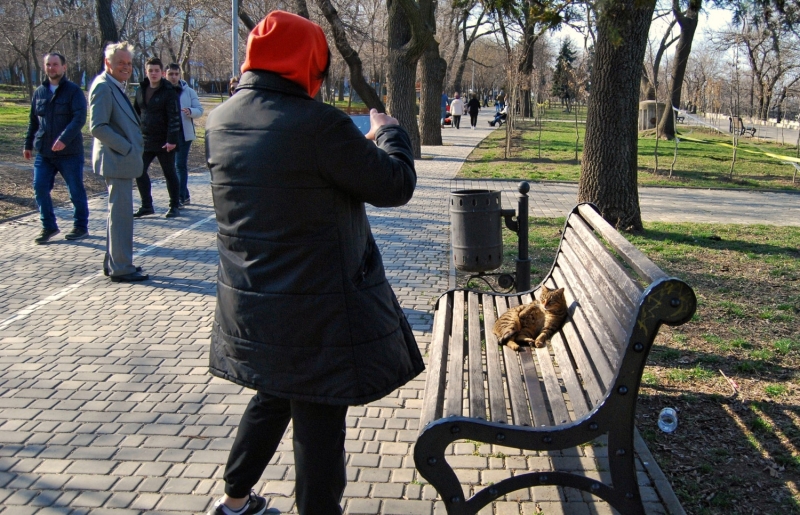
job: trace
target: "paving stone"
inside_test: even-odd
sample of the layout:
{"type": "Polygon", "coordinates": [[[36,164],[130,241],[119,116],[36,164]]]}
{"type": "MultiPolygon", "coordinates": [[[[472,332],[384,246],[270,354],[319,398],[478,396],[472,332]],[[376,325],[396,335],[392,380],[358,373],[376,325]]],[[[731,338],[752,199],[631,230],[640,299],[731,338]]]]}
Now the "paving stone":
{"type": "Polygon", "coordinates": [[[429,501],[399,500],[394,499],[384,500],[383,514],[388,515],[429,515],[432,513],[433,503],[429,501]]]}
{"type": "Polygon", "coordinates": [[[345,515],[376,515],[380,513],[380,507],[381,501],[377,499],[349,499],[345,508],[345,515]]]}
{"type": "Polygon", "coordinates": [[[88,507],[92,508],[97,507],[101,507],[110,496],[111,498],[111,493],[105,492],[89,491],[91,492],[81,492],[72,502],[72,506],[77,507],[88,507]]]}

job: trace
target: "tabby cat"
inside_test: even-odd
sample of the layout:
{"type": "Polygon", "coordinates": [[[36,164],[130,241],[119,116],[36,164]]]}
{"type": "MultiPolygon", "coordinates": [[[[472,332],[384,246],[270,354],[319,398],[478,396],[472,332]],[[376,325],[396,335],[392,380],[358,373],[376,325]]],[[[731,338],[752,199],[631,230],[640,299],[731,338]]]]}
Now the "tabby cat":
{"type": "Polygon", "coordinates": [[[540,299],[534,301],[529,304],[521,305],[510,309],[496,321],[493,331],[501,344],[505,344],[513,350],[518,351],[520,346],[515,342],[532,344],[539,348],[544,347],[552,335],[559,330],[567,315],[567,304],[564,294],[564,289],[551,290],[542,285],[540,299]]]}

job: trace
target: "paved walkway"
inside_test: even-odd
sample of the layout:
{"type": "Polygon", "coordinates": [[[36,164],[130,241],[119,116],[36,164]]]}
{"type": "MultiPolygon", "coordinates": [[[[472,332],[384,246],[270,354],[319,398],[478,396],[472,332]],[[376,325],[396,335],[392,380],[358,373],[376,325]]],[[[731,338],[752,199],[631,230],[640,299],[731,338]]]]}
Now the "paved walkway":
{"type": "MultiPolygon", "coordinates": [[[[208,338],[214,311],[217,258],[214,221],[207,173],[191,174],[192,204],[177,218],[150,217],[136,221],[135,238],[136,262],[152,275],[149,282],[134,284],[111,283],[100,272],[105,239],[105,197],[90,200],[90,238],[75,243],[59,239],[43,247],[31,243],[40,226],[35,214],[0,225],[0,456],[0,507],[2,515],[203,513],[221,492],[223,468],[235,429],[251,393],[207,374],[208,338]]],[[[489,130],[484,119],[478,131],[445,129],[446,146],[426,147],[418,164],[419,184],[411,204],[397,209],[370,209],[369,214],[392,283],[425,352],[430,339],[432,301],[449,285],[447,193],[463,160],[489,130]]],[[[425,374],[382,400],[349,410],[347,440],[349,482],[344,499],[346,514],[443,514],[435,493],[415,471],[411,454],[416,435],[425,374]]],[[[585,447],[557,453],[535,453],[463,443],[453,447],[453,460],[467,489],[501,479],[517,471],[551,466],[603,476],[603,447],[585,447]]],[[[573,490],[552,487],[514,493],[483,512],[501,515],[544,513],[611,513],[607,506],[573,490]]],[[[293,513],[293,460],[290,432],[256,488],[284,513],[293,513]]],[[[639,447],[640,482],[650,513],[664,513],[674,499],[645,447],[639,447]]],[[[575,196],[563,185],[537,186],[532,205],[548,216],[563,216],[575,196]]],[[[166,191],[159,182],[154,189],[156,210],[166,212],[166,191]]],[[[63,230],[69,228],[70,211],[62,207],[56,211],[63,230]]],[[[643,193],[645,217],[651,204],[643,193]]],[[[665,196],[674,204],[674,189],[665,196]]]]}

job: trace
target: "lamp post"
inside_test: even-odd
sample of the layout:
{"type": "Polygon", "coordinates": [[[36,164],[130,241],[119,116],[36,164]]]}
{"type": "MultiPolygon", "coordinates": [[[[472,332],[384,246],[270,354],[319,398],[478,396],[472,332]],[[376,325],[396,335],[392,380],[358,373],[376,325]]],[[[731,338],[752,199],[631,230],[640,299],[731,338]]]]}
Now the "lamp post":
{"type": "Polygon", "coordinates": [[[238,52],[238,0],[232,0],[232,77],[236,77],[239,73],[238,52]]]}

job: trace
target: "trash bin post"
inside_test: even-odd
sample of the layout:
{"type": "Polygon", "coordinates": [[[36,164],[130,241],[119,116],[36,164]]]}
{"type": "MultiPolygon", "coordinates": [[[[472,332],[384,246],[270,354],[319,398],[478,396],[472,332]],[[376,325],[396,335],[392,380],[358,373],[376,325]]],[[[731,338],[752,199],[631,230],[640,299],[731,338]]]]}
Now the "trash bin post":
{"type": "Polygon", "coordinates": [[[517,227],[518,241],[518,257],[516,260],[516,279],[515,284],[517,293],[529,290],[531,286],[530,271],[530,261],[528,253],[528,197],[527,193],[531,190],[528,182],[524,181],[519,184],[518,189],[519,193],[518,200],[517,227]]]}

